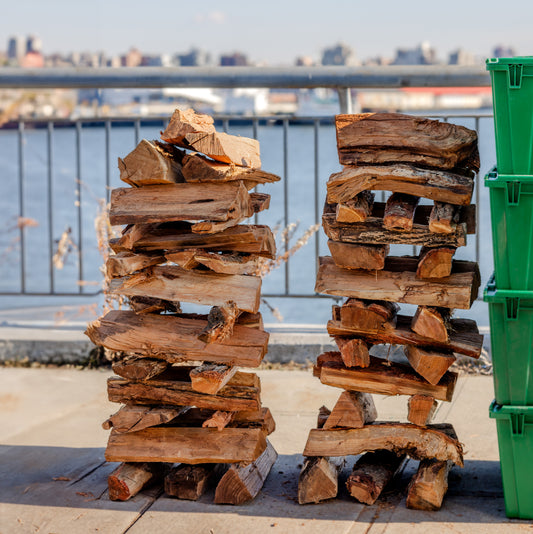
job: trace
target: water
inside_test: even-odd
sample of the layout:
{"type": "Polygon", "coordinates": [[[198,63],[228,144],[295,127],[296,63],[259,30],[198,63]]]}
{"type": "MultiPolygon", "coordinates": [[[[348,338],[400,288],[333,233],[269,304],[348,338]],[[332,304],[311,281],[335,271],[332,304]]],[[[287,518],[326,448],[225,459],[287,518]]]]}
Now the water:
{"type": "MultiPolygon", "coordinates": [[[[76,194],[77,184],[76,131],[73,127],[53,130],[52,146],[53,172],[49,191],[47,168],[48,154],[46,130],[29,130],[24,133],[23,153],[24,182],[20,198],[18,176],[18,133],[14,131],[0,131],[0,229],[0,292],[18,291],[21,287],[20,272],[20,245],[17,221],[21,198],[24,216],[34,219],[39,225],[25,228],[26,292],[48,292],[52,274],[56,292],[77,292],[79,271],[78,252],[74,247],[67,257],[64,268],[50,273],[49,258],[54,251],[48,247],[49,232],[56,241],[67,228],[72,228],[71,236],[74,243],[79,243],[77,202],[81,202],[81,240],[83,255],[83,280],[90,283],[80,289],[84,293],[96,291],[102,278],[100,267],[102,262],[95,238],[94,221],[98,211],[98,200],[105,197],[107,171],[112,188],[125,185],[119,180],[116,164],[117,157],[126,155],[135,145],[134,127],[115,127],[111,129],[108,164],[106,160],[106,129],[102,127],[82,127],[80,138],[80,199],[76,194]],[[48,196],[50,192],[54,220],[50,228],[48,221],[48,196]]],[[[282,228],[288,223],[298,223],[294,241],[315,222],[314,182],[315,178],[315,132],[312,125],[290,125],[287,136],[287,161],[283,158],[284,138],[283,125],[259,125],[258,136],[261,146],[262,168],[282,176],[282,182],[260,187],[260,191],[272,194],[270,210],[259,214],[259,223],[282,228]],[[284,192],[287,188],[288,220],[284,219],[284,192]]],[[[292,257],[288,265],[288,280],[290,292],[294,294],[313,294],[316,271],[314,256],[317,239],[320,254],[328,255],[325,235],[321,230],[292,257]]],[[[267,301],[290,323],[323,324],[330,318],[332,299],[300,298],[272,298],[267,301]]],[[[321,213],[326,191],[326,182],[330,174],[339,170],[333,125],[320,125],[318,132],[318,206],[321,213]]],[[[481,185],[479,192],[480,224],[478,230],[480,241],[480,266],[483,287],[492,272],[492,253],[488,191],[481,185]]],[[[0,296],[0,308],[102,302],[102,297],[75,297],[0,296]]],[[[495,159],[493,121],[489,118],[480,118],[479,123],[481,178],[493,166],[495,159]]],[[[283,265],[266,277],[263,284],[263,294],[277,294],[285,292],[284,269],[283,265]]],[[[470,311],[458,310],[458,316],[475,318],[480,325],[488,325],[487,306],[478,301],[470,311]]],[[[475,260],[475,243],[472,235],[467,245],[456,252],[456,259],[475,260]]],[[[140,138],[154,139],[159,137],[159,126],[140,128],[140,138]]],[[[229,133],[251,137],[253,128],[240,125],[230,128],[229,133]]],[[[396,245],[390,248],[393,255],[412,254],[413,247],[405,245],[396,245]]],[[[452,121],[474,129],[474,119],[454,119],[452,121]]],[[[276,320],[267,306],[262,305],[266,323],[276,320]]],[[[407,312],[412,312],[413,306],[401,306],[407,312]]]]}

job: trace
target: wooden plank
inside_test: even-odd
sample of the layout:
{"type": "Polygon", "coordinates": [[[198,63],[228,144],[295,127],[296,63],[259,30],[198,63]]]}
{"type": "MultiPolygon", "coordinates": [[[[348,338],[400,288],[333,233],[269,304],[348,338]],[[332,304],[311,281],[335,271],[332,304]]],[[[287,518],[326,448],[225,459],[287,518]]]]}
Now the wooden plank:
{"type": "Polygon", "coordinates": [[[441,378],[447,371],[452,364],[456,361],[456,357],[450,352],[440,352],[432,350],[427,350],[414,346],[410,345],[405,347],[405,353],[409,362],[413,368],[419,375],[423,377],[432,384],[438,384],[441,378]]]}
{"type": "Polygon", "coordinates": [[[124,378],[135,380],[146,380],[154,377],[165,371],[169,365],[167,361],[149,358],[130,357],[126,357],[120,360],[113,361],[112,366],[112,370],[118,375],[124,378]]]}
{"type": "Polygon", "coordinates": [[[324,500],[335,498],[338,492],[338,476],[345,464],[345,458],[311,457],[313,458],[306,458],[299,476],[298,487],[298,504],[317,503],[324,500]]]}
{"type": "MultiPolygon", "coordinates": [[[[422,117],[396,113],[365,113],[361,114],[340,114],[335,117],[339,163],[360,165],[366,163],[375,164],[396,162],[410,162],[435,167],[451,169],[470,157],[477,148],[477,133],[465,127],[447,122],[432,120],[422,117]]],[[[473,170],[479,170],[478,164],[472,163],[473,170]]]]}
{"type": "Polygon", "coordinates": [[[167,126],[161,136],[161,138],[170,143],[176,144],[182,142],[186,135],[192,133],[203,133],[207,134],[215,132],[214,119],[210,116],[206,114],[200,114],[189,108],[185,110],[176,109],[173,113],[167,126]]]}
{"type": "Polygon", "coordinates": [[[373,452],[368,452],[359,458],[354,467],[346,482],[346,486],[350,495],[360,502],[369,505],[373,505],[384,489],[394,476],[402,464],[405,459],[405,455],[397,455],[395,452],[384,450],[373,452]]]}
{"type": "Polygon", "coordinates": [[[311,429],[303,454],[305,456],[340,456],[355,455],[380,450],[389,450],[399,454],[406,454],[415,459],[433,458],[444,461],[450,460],[457,465],[463,467],[463,451],[460,442],[446,434],[452,426],[448,424],[431,425],[427,427],[421,427],[406,423],[373,423],[357,429],[311,429]]]}
{"type": "Polygon", "coordinates": [[[135,187],[149,185],[168,184],[182,182],[183,178],[181,171],[182,167],[181,161],[183,157],[184,152],[164,143],[142,139],[132,152],[129,153],[124,159],[118,158],[118,166],[120,173],[120,179],[130,185],[135,187]]]}
{"type": "Polygon", "coordinates": [[[242,373],[236,373],[227,384],[214,395],[198,392],[192,389],[191,382],[188,374],[191,368],[185,367],[178,367],[170,369],[162,375],[147,381],[133,381],[119,377],[110,377],[107,382],[108,397],[111,402],[144,404],[149,405],[192,406],[214,410],[235,411],[260,410],[260,388],[256,374],[242,373]]]}
{"type": "Polygon", "coordinates": [[[346,367],[368,367],[370,363],[369,347],[367,342],[359,338],[346,338],[337,336],[334,339],[340,351],[342,359],[346,367]]]}
{"type": "Polygon", "coordinates": [[[162,479],[164,472],[164,464],[158,463],[123,463],[108,476],[108,488],[110,500],[117,501],[125,501],[139,493],[142,489],[150,484],[162,479]]]}
{"type": "Polygon", "coordinates": [[[205,363],[192,369],[190,373],[191,385],[193,390],[203,393],[215,395],[224,387],[235,374],[238,368],[231,366],[205,363]]]}
{"type": "Polygon", "coordinates": [[[207,324],[207,320],[173,316],[145,315],[141,316],[129,311],[111,311],[103,317],[89,324],[86,333],[95,344],[103,346],[111,350],[143,355],[164,360],[172,364],[189,360],[201,360],[245,367],[257,367],[266,353],[269,334],[256,328],[235,324],[233,336],[220,342],[211,343],[207,345],[199,340],[198,336],[207,324]]]}
{"type": "Polygon", "coordinates": [[[402,193],[394,193],[387,199],[383,220],[383,226],[391,231],[395,229],[408,231],[412,230],[414,218],[415,210],[419,202],[419,197],[402,193]]]}
{"type": "Polygon", "coordinates": [[[276,249],[274,237],[270,228],[263,225],[241,225],[235,226],[216,234],[198,234],[192,232],[190,223],[184,222],[149,224],[137,224],[128,229],[115,245],[115,249],[122,248],[127,250],[144,251],[159,251],[163,250],[174,251],[189,249],[193,247],[216,251],[251,253],[271,258],[275,256],[276,249]]]}
{"type": "Polygon", "coordinates": [[[239,309],[254,313],[259,310],[261,285],[261,278],[257,276],[233,275],[225,275],[212,272],[188,271],[177,266],[165,265],[151,268],[129,276],[117,278],[110,281],[109,288],[109,293],[127,296],[146,296],[168,300],[215,306],[221,306],[230,300],[235,302],[239,309]]]}
{"type": "Polygon", "coordinates": [[[214,485],[221,474],[223,470],[223,464],[198,464],[194,465],[180,464],[172,469],[165,477],[164,482],[164,490],[167,495],[181,499],[195,501],[214,485]]]}
{"type": "Polygon", "coordinates": [[[467,205],[471,202],[474,185],[474,178],[450,172],[417,167],[405,164],[396,165],[381,165],[346,167],[340,172],[332,174],[327,183],[327,203],[340,203],[345,202],[365,190],[383,190],[412,195],[457,205],[467,205]]]}
{"type": "Polygon", "coordinates": [[[448,328],[451,328],[450,317],[450,310],[446,308],[438,308],[423,306],[419,306],[411,322],[411,329],[422,337],[433,339],[437,341],[445,343],[449,341],[449,337],[448,328]]]}
{"type": "Polygon", "coordinates": [[[354,270],[342,269],[335,265],[331,257],[321,257],[315,288],[317,293],[366,299],[378,299],[402,303],[465,309],[469,309],[477,297],[480,281],[478,263],[454,261],[452,265],[452,275],[442,279],[420,280],[416,278],[416,267],[418,259],[414,257],[397,257],[387,256],[384,270],[376,271],[354,270]]]}
{"type": "Polygon", "coordinates": [[[450,276],[452,269],[452,259],[455,252],[455,248],[443,247],[432,248],[424,247],[421,251],[419,257],[419,261],[416,273],[416,277],[420,279],[425,279],[444,278],[450,276]]]}
{"type": "Polygon", "coordinates": [[[232,336],[235,323],[239,314],[239,310],[236,304],[232,299],[221,306],[213,306],[209,312],[207,319],[207,324],[197,338],[205,343],[210,343],[223,340],[232,336]]]}
{"type": "Polygon", "coordinates": [[[147,428],[164,424],[169,422],[189,410],[189,407],[148,406],[134,405],[126,405],[121,407],[119,411],[109,417],[102,425],[104,429],[108,430],[112,428],[119,433],[133,432],[147,428]]]}
{"type": "Polygon", "coordinates": [[[458,374],[448,371],[437,385],[429,383],[415,372],[410,366],[392,362],[379,358],[371,357],[370,367],[364,368],[349,368],[345,367],[340,357],[340,353],[330,353],[330,357],[326,360],[317,361],[317,365],[314,368],[314,374],[319,377],[321,382],[327,385],[345,389],[351,391],[356,391],[389,395],[408,395],[423,394],[430,395],[439,400],[451,402],[458,374]]]}
{"type": "Polygon", "coordinates": [[[166,260],[163,255],[156,255],[138,254],[124,251],[109,257],[106,263],[106,272],[108,277],[111,278],[125,276],[148,267],[164,263],[166,260]]]}
{"type": "Polygon", "coordinates": [[[409,484],[406,502],[406,507],[412,509],[431,511],[435,511],[440,509],[445,494],[448,488],[448,474],[453,464],[449,461],[441,461],[433,459],[425,459],[420,462],[417,472],[412,478],[409,484]]]}
{"type": "Polygon", "coordinates": [[[475,321],[466,319],[451,319],[450,324],[450,331],[449,340],[445,342],[425,337],[411,330],[412,316],[397,315],[397,326],[393,329],[388,329],[366,327],[362,324],[355,323],[351,326],[339,321],[329,321],[327,325],[328,333],[332,336],[356,336],[364,339],[371,344],[388,344],[413,345],[438,350],[447,350],[475,358],[479,358],[483,345],[483,336],[479,334],[475,321]]]}
{"type": "Polygon", "coordinates": [[[364,245],[339,242],[328,240],[328,246],[332,257],[336,265],[341,268],[350,269],[380,270],[384,268],[385,264],[385,259],[389,252],[389,244],[379,245],[364,245]]]}
{"type": "Polygon", "coordinates": [[[438,405],[438,403],[432,396],[416,394],[410,397],[408,401],[408,414],[407,418],[409,422],[419,426],[425,426],[429,424],[438,405]]]}
{"type": "Polygon", "coordinates": [[[375,194],[367,190],[361,192],[354,198],[344,203],[336,204],[335,217],[336,221],[342,223],[347,223],[364,222],[371,214],[374,202],[375,194]]]}
{"type": "Polygon", "coordinates": [[[265,451],[252,463],[232,465],[222,477],[216,488],[214,502],[217,504],[230,504],[239,505],[249,501],[255,498],[261,489],[271,469],[278,457],[277,453],[271,444],[267,439],[265,451]]]}
{"type": "Polygon", "coordinates": [[[278,182],[280,177],[271,173],[255,168],[239,167],[239,166],[212,161],[199,154],[193,154],[184,155],[182,162],[182,173],[185,180],[190,183],[201,182],[226,182],[242,180],[249,190],[259,184],[278,182]]]}
{"type": "Polygon", "coordinates": [[[363,393],[356,391],[344,391],[339,397],[334,407],[323,426],[324,429],[335,428],[360,428],[366,424],[374,422],[377,418],[377,411],[372,396],[367,393],[363,393]]]}
{"type": "Polygon", "coordinates": [[[106,460],[110,462],[144,462],[181,462],[190,464],[252,462],[260,456],[266,447],[266,432],[260,428],[234,428],[228,427],[220,431],[213,428],[159,427],[154,427],[131,433],[121,434],[112,431],[108,443],[105,453],[106,460]]]}

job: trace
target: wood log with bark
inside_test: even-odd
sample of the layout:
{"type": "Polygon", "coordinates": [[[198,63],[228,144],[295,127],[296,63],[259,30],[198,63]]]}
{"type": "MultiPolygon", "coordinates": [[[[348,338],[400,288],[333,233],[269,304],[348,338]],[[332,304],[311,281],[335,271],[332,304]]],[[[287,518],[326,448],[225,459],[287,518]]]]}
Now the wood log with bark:
{"type": "Polygon", "coordinates": [[[328,240],[328,246],[333,260],[338,267],[349,269],[380,270],[384,268],[385,264],[385,259],[389,252],[389,244],[379,245],[364,245],[339,242],[328,240]]]}
{"type": "Polygon", "coordinates": [[[356,367],[346,368],[338,352],[330,352],[326,358],[317,359],[317,363],[314,367],[313,374],[318,377],[323,384],[348,390],[389,395],[408,395],[423,394],[430,395],[437,399],[445,401],[451,401],[458,374],[453,372],[446,372],[438,384],[431,384],[414,371],[409,365],[390,362],[381,358],[371,357],[370,367],[364,368],[356,367]]]}
{"type": "Polygon", "coordinates": [[[137,494],[145,487],[162,479],[165,471],[166,465],[159,463],[123,463],[116,468],[108,477],[108,488],[110,500],[126,501],[137,494]]]}
{"type": "Polygon", "coordinates": [[[322,427],[326,429],[333,428],[359,428],[367,424],[374,422],[377,418],[377,411],[372,396],[367,393],[363,393],[356,391],[344,391],[339,397],[333,409],[322,427]]]}
{"type": "Polygon", "coordinates": [[[147,380],[160,374],[168,368],[169,363],[163,360],[148,358],[142,358],[134,356],[127,356],[112,363],[112,370],[118,375],[124,378],[135,380],[147,380]]]}
{"type": "Polygon", "coordinates": [[[387,256],[384,270],[378,271],[352,270],[339,268],[330,257],[321,257],[315,288],[315,292],[331,295],[352,297],[364,299],[378,299],[396,302],[453,308],[469,309],[477,297],[480,283],[479,267],[475,262],[453,261],[451,275],[443,279],[417,280],[416,271],[418,259],[414,257],[395,257],[387,256]]]}
{"type": "Polygon", "coordinates": [[[268,440],[266,440],[266,446],[264,451],[258,458],[251,461],[251,463],[243,463],[230,466],[228,470],[222,477],[216,488],[214,502],[217,504],[228,504],[239,505],[254,499],[261,489],[272,467],[276,461],[278,456],[274,448],[268,440]]]}
{"type": "Polygon", "coordinates": [[[335,337],[334,339],[340,351],[342,359],[346,367],[368,367],[370,363],[369,346],[367,342],[362,339],[356,338],[335,337]]]}
{"type": "Polygon", "coordinates": [[[393,302],[370,300],[363,300],[354,298],[350,298],[340,307],[334,306],[333,310],[334,316],[338,312],[338,319],[343,327],[349,328],[354,327],[364,330],[380,330],[391,331],[395,329],[397,313],[400,309],[399,305],[393,302]]]}
{"type": "Polygon", "coordinates": [[[429,228],[431,232],[448,234],[453,233],[456,229],[460,219],[459,214],[459,206],[451,204],[439,202],[435,202],[429,218],[429,228]]]}
{"type": "Polygon", "coordinates": [[[155,254],[156,255],[141,254],[129,252],[121,252],[117,254],[109,256],[109,257],[106,263],[106,273],[109,278],[119,277],[128,275],[145,268],[163,263],[165,263],[166,259],[163,255],[155,254]]]}
{"type": "Polygon", "coordinates": [[[393,193],[388,199],[386,203],[383,219],[383,226],[390,230],[398,230],[411,231],[413,226],[415,210],[419,202],[419,197],[402,193],[393,193]]]}
{"type": "Polygon", "coordinates": [[[221,306],[216,306],[212,307],[208,315],[207,324],[197,338],[205,343],[210,343],[223,340],[232,336],[235,323],[239,314],[239,310],[236,304],[232,299],[221,306]]]}
{"type": "Polygon", "coordinates": [[[430,423],[439,403],[431,396],[417,394],[410,397],[408,401],[408,414],[407,418],[409,422],[419,426],[426,426],[430,423]]]}
{"type": "Polygon", "coordinates": [[[215,395],[228,383],[237,371],[236,367],[206,363],[192,369],[190,373],[191,385],[193,390],[203,393],[215,395]]]}
{"type": "Polygon", "coordinates": [[[364,113],[362,114],[340,114],[335,117],[338,150],[340,163],[346,165],[378,164],[406,162],[445,169],[451,169],[462,164],[467,160],[474,172],[479,170],[479,162],[474,158],[477,148],[477,133],[473,130],[450,123],[397,113],[364,113]]]}
{"type": "Polygon", "coordinates": [[[342,223],[353,223],[364,222],[367,218],[371,216],[375,196],[371,191],[365,190],[358,194],[353,199],[349,200],[344,203],[340,203],[336,205],[335,216],[337,222],[342,223]]]}
{"type": "Polygon", "coordinates": [[[104,429],[108,430],[112,428],[118,433],[134,432],[142,429],[160,425],[167,423],[189,410],[189,407],[157,406],[146,406],[130,404],[121,407],[119,411],[109,417],[102,425],[104,429]]]}
{"type": "Polygon", "coordinates": [[[419,261],[415,276],[420,279],[436,279],[450,276],[452,269],[452,259],[456,248],[442,247],[435,248],[423,247],[419,255],[419,261]]]}
{"type": "Polygon", "coordinates": [[[442,461],[434,459],[423,459],[420,463],[417,472],[413,477],[409,483],[406,503],[407,508],[428,511],[435,511],[440,509],[445,494],[448,488],[448,475],[453,463],[449,461],[442,461]]]}
{"type": "Polygon", "coordinates": [[[199,340],[198,336],[207,324],[207,320],[167,315],[138,315],[129,311],[111,311],[103,317],[89,324],[86,333],[93,342],[114,351],[118,351],[165,360],[171,364],[191,360],[202,360],[230,365],[237,365],[245,367],[257,367],[266,353],[269,334],[256,328],[235,324],[233,337],[207,345],[199,340]]]}
{"type": "Polygon", "coordinates": [[[445,343],[449,342],[449,334],[448,330],[453,328],[450,317],[451,315],[449,308],[439,308],[423,306],[419,306],[411,322],[411,329],[418,334],[424,337],[445,343]]]}
{"type": "Polygon", "coordinates": [[[192,108],[184,110],[176,109],[173,113],[167,126],[160,136],[168,142],[176,144],[182,142],[187,134],[198,133],[210,134],[215,132],[214,120],[210,115],[196,113],[192,108]]]}
{"type": "Polygon", "coordinates": [[[199,464],[193,465],[181,464],[171,469],[165,477],[164,482],[164,490],[167,495],[181,499],[197,501],[205,492],[216,484],[224,469],[223,464],[199,464]]]}
{"type": "Polygon", "coordinates": [[[167,260],[174,263],[187,270],[196,268],[201,265],[217,273],[224,274],[247,275],[251,275],[255,274],[259,271],[260,259],[258,255],[238,253],[220,253],[198,250],[197,248],[183,251],[167,253],[165,256],[167,260]]]}
{"type": "Polygon", "coordinates": [[[350,495],[360,502],[369,505],[373,505],[389,482],[390,482],[405,460],[406,456],[402,454],[398,455],[394,452],[386,450],[379,450],[375,452],[368,452],[361,456],[355,464],[351,473],[346,482],[346,486],[350,495]]]}
{"type": "Polygon", "coordinates": [[[298,504],[316,503],[336,497],[338,493],[338,480],[339,474],[345,464],[344,457],[331,458],[325,457],[313,457],[306,458],[299,476],[298,487],[298,504]]]}

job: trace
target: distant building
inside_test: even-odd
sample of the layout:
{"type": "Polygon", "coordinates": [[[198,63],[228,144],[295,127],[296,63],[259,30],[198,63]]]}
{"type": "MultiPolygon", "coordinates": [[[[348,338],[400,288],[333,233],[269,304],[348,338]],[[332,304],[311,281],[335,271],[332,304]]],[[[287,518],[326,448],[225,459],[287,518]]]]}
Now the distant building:
{"type": "Polygon", "coordinates": [[[40,68],[44,67],[44,59],[43,55],[39,52],[27,52],[20,62],[20,66],[24,68],[40,68]]]}
{"type": "Polygon", "coordinates": [[[493,50],[493,57],[497,58],[506,57],[514,57],[516,54],[514,48],[500,45],[497,45],[493,50]]]}
{"type": "Polygon", "coordinates": [[[18,62],[23,58],[26,52],[24,38],[20,36],[11,36],[8,41],[7,52],[7,56],[8,60],[18,62]]]}
{"type": "Polygon", "coordinates": [[[245,66],[249,65],[248,61],[247,56],[239,52],[234,53],[229,55],[224,55],[220,56],[220,66],[245,66]]]}
{"type": "Polygon", "coordinates": [[[315,63],[313,59],[309,56],[301,56],[296,58],[295,65],[298,66],[302,66],[309,67],[314,65],[315,63]]]}
{"type": "Polygon", "coordinates": [[[470,66],[476,64],[476,59],[473,54],[462,49],[459,49],[450,53],[448,63],[451,65],[457,65],[470,66]]]}
{"type": "Polygon", "coordinates": [[[189,52],[182,54],[176,54],[174,58],[175,63],[180,66],[205,66],[211,64],[211,58],[210,54],[206,52],[196,48],[192,48],[189,52]]]}
{"type": "Polygon", "coordinates": [[[25,48],[26,53],[32,52],[37,53],[42,53],[42,42],[40,38],[34,35],[29,35],[26,39],[26,50],[25,48]]]}
{"type": "Polygon", "coordinates": [[[437,61],[435,49],[431,47],[428,42],[424,42],[412,49],[403,48],[396,50],[396,56],[393,62],[394,65],[428,65],[435,64],[437,61]]]}
{"type": "Polygon", "coordinates": [[[121,60],[122,66],[129,67],[135,67],[140,66],[142,62],[143,56],[140,51],[136,48],[132,47],[126,55],[122,56],[121,60]]]}
{"type": "Polygon", "coordinates": [[[350,47],[342,43],[340,43],[333,47],[324,49],[322,53],[321,65],[326,65],[349,66],[354,66],[360,64],[356,56],[354,50],[350,47]]]}

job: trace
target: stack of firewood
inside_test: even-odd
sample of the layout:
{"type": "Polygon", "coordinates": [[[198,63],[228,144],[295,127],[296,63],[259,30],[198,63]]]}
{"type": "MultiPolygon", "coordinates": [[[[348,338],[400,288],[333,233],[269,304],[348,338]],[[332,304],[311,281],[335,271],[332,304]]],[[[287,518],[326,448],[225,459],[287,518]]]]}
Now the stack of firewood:
{"type": "Polygon", "coordinates": [[[316,287],[318,293],[348,297],[342,306],[334,306],[328,332],[336,341],[340,352],[327,352],[318,357],[313,373],[324,384],[344,389],[333,409],[321,408],[317,428],[310,431],[304,454],[307,458],[300,477],[299,503],[315,502],[336,496],[338,488],[338,472],[344,464],[344,456],[362,454],[346,483],[349,493],[362,503],[372,504],[402,465],[406,455],[421,462],[409,485],[406,506],[423,509],[439,509],[446,491],[448,472],[452,464],[463,466],[463,451],[452,426],[448,424],[429,424],[439,401],[451,401],[458,374],[447,369],[456,361],[456,354],[477,358],[482,352],[482,338],[474,321],[451,318],[454,308],[469,309],[477,296],[480,280],[477,263],[452,260],[456,248],[466,244],[466,235],[475,233],[475,206],[470,204],[479,163],[476,132],[451,124],[398,114],[337,115],[336,122],[338,151],[343,170],[331,176],[327,185],[327,198],[323,218],[323,228],[329,239],[330,257],[321,258],[316,287]],[[376,422],[377,414],[371,393],[410,396],[406,406],[407,422],[376,422]],[[391,243],[421,247],[419,255],[395,257],[388,254],[391,243]],[[387,350],[373,345],[402,345],[408,363],[389,361],[387,350]],[[415,316],[401,315],[398,303],[417,304],[415,316]],[[386,203],[375,202],[372,189],[392,192],[386,203]],[[419,205],[420,197],[433,200],[433,205],[419,205]]]}
{"type": "Polygon", "coordinates": [[[238,504],[254,498],[278,456],[266,437],[275,429],[270,410],[261,406],[259,377],[254,373],[237,371],[237,367],[258,367],[267,351],[269,334],[264,331],[259,310],[261,285],[260,270],[262,260],[275,257],[275,241],[269,226],[239,224],[245,219],[269,206],[270,195],[248,192],[259,184],[279,181],[279,177],[261,170],[258,141],[216,132],[212,117],[176,110],[161,138],[166,142],[144,140],[119,163],[120,178],[131,186],[112,190],[109,218],[111,225],[126,225],[120,238],[110,241],[113,252],[106,264],[109,293],[127,301],[131,309],[113,310],[89,325],[86,333],[93,342],[112,351],[114,376],[108,380],[109,401],[125,404],[103,424],[111,431],[105,455],[107,461],[123,462],[109,478],[110,498],[126,500],[147,485],[163,478],[166,493],[179,498],[196,499],[211,485],[217,483],[214,502],[238,504]],[[180,303],[208,305],[207,314],[183,313],[180,303]]]}

